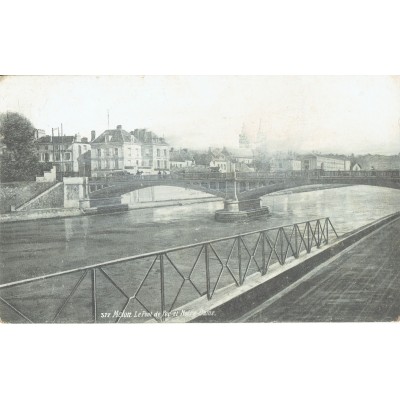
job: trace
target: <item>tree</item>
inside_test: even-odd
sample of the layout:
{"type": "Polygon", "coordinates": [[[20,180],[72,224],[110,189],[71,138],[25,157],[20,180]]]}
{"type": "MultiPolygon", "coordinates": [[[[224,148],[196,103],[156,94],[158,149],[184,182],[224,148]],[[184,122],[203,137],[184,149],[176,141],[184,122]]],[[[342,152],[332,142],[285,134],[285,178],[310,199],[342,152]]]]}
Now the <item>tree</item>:
{"type": "Polygon", "coordinates": [[[5,182],[16,181],[25,181],[34,180],[36,175],[40,174],[42,169],[37,154],[37,150],[35,146],[35,134],[36,130],[30,121],[24,116],[18,113],[12,112],[8,112],[4,114],[0,114],[0,141],[7,147],[1,158],[1,181],[5,182]]]}

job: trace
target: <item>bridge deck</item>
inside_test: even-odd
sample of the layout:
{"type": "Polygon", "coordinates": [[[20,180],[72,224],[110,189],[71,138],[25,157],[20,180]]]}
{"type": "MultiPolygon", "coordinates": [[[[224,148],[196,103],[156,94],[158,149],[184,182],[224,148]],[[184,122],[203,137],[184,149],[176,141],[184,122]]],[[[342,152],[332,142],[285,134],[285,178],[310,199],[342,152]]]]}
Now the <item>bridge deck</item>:
{"type": "Polygon", "coordinates": [[[240,319],[240,322],[316,322],[391,321],[398,320],[400,316],[400,248],[399,244],[400,230],[400,218],[371,234],[320,267],[311,276],[303,278],[240,319]]]}

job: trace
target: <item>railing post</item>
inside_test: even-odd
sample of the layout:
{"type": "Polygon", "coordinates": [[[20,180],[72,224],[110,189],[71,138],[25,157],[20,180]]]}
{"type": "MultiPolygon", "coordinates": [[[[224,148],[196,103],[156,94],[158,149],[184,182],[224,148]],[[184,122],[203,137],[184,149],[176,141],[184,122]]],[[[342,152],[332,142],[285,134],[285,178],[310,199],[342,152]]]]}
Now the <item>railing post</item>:
{"type": "Polygon", "coordinates": [[[206,276],[206,281],[207,299],[209,300],[211,299],[210,280],[210,275],[209,256],[209,243],[205,244],[205,258],[206,276]]]}
{"type": "Polygon", "coordinates": [[[265,247],[265,231],[264,231],[261,233],[262,237],[262,275],[265,275],[267,270],[266,266],[265,247]]]}
{"type": "Polygon", "coordinates": [[[321,242],[320,235],[320,221],[318,218],[317,223],[317,247],[319,250],[321,242]]]}
{"type": "Polygon", "coordinates": [[[93,322],[96,323],[97,321],[97,303],[96,284],[96,269],[92,269],[91,273],[92,291],[92,310],[93,322]]]}
{"type": "Polygon", "coordinates": [[[298,228],[297,224],[294,224],[295,240],[295,255],[294,253],[295,258],[298,258],[299,256],[298,238],[298,228]]]}
{"type": "Polygon", "coordinates": [[[310,222],[308,222],[306,223],[307,227],[307,253],[310,253],[311,249],[310,242],[310,222]]]}
{"type": "Polygon", "coordinates": [[[326,229],[326,244],[328,244],[328,235],[329,229],[328,224],[329,226],[328,222],[328,218],[325,219],[326,229]]]}
{"type": "Polygon", "coordinates": [[[164,254],[160,254],[160,274],[161,294],[161,320],[164,321],[165,321],[165,285],[164,266],[164,254]]]}
{"type": "Polygon", "coordinates": [[[238,261],[239,279],[239,286],[243,285],[242,284],[242,272],[241,247],[241,237],[239,234],[238,239],[238,261]]]}

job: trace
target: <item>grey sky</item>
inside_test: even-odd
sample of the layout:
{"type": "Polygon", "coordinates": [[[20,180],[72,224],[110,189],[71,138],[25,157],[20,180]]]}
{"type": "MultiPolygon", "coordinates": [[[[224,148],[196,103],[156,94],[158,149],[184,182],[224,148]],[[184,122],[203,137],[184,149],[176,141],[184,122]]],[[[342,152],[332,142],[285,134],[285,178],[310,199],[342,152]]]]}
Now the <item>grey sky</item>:
{"type": "Polygon", "coordinates": [[[182,147],[205,148],[209,146],[236,146],[243,124],[249,137],[254,138],[262,120],[262,129],[268,139],[269,150],[318,151],[324,152],[396,154],[400,152],[400,78],[383,76],[163,76],[130,77],[122,76],[25,76],[11,76],[0,79],[0,112],[17,111],[26,115],[36,127],[45,129],[49,134],[52,128],[63,124],[65,134],[80,133],[88,138],[92,129],[99,134],[107,128],[107,109],[110,114],[110,128],[120,124],[126,129],[147,128],[167,138],[172,146],[182,147]]]}

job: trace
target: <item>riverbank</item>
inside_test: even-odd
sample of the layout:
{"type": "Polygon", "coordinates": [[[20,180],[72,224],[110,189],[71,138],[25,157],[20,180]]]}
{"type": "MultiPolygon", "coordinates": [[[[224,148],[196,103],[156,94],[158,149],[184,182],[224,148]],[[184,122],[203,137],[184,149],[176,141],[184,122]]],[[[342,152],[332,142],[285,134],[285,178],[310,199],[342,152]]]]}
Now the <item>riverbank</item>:
{"type": "MultiPolygon", "coordinates": [[[[93,215],[106,214],[106,212],[102,212],[95,208],[91,208],[84,210],[76,208],[59,208],[55,209],[42,209],[27,211],[19,211],[7,214],[0,215],[0,223],[10,223],[15,222],[35,220],[57,218],[66,218],[93,215]]],[[[156,208],[164,207],[181,206],[201,203],[216,202],[224,201],[222,199],[213,197],[207,198],[201,197],[203,198],[186,199],[182,199],[163,201],[146,202],[133,204],[128,204],[128,210],[118,211],[118,213],[136,210],[156,208]]]]}
{"type": "Polygon", "coordinates": [[[342,184],[312,184],[314,185],[309,185],[286,189],[268,194],[266,196],[270,197],[271,196],[277,196],[290,194],[306,192],[310,192],[320,190],[333,189],[343,187],[352,186],[354,185],[342,184]]]}

